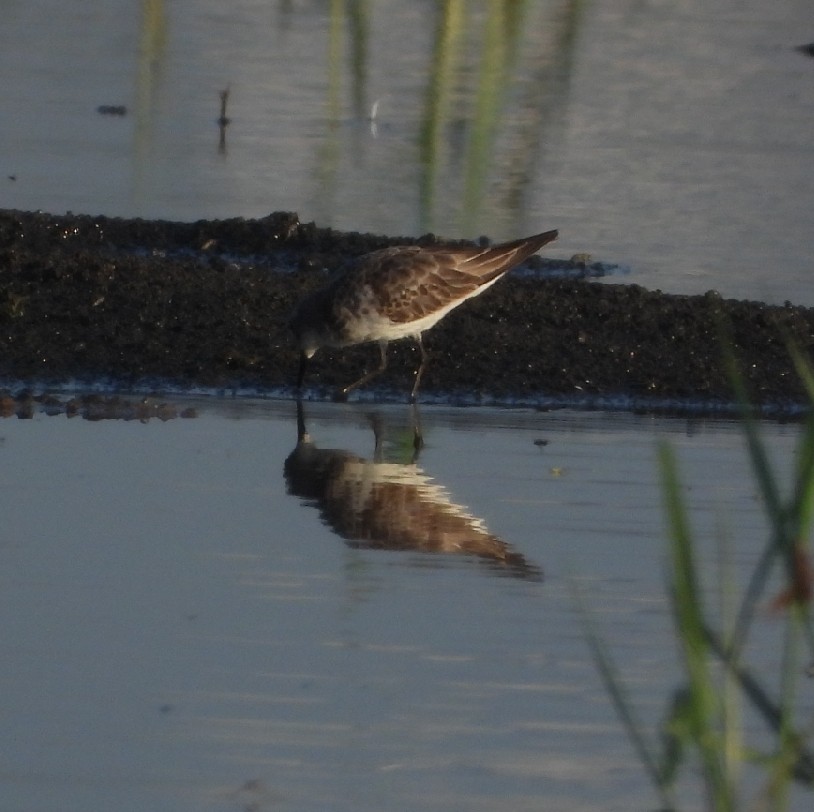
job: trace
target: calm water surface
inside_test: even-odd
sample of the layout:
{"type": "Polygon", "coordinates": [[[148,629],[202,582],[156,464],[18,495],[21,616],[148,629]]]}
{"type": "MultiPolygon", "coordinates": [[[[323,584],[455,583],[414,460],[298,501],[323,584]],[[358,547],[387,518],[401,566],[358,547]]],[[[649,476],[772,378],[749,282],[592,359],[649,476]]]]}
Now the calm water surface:
{"type": "Polygon", "coordinates": [[[632,267],[632,281],[670,291],[697,293],[716,287],[726,296],[814,305],[814,227],[814,61],[793,48],[814,39],[810,0],[749,0],[587,3],[577,0],[521,2],[334,2],[163,0],[76,5],[68,12],[55,0],[4,3],[0,31],[0,99],[7,114],[0,132],[0,206],[188,220],[209,217],[262,216],[273,210],[293,210],[325,227],[413,235],[429,230],[448,236],[510,238],[556,226],[562,234],[551,255],[569,257],[576,251],[632,267]],[[222,150],[218,136],[219,92],[229,87],[229,125],[222,150]],[[100,116],[95,110],[102,104],[127,106],[127,116],[100,116]]]}
{"type": "MultiPolygon", "coordinates": [[[[664,587],[664,536],[654,448],[664,434],[677,446],[706,571],[717,584],[715,539],[726,538],[736,579],[750,569],[765,537],[764,521],[735,425],[612,415],[423,409],[426,448],[413,462],[409,410],[310,404],[305,414],[312,443],[298,446],[293,403],[203,400],[198,419],[143,424],[45,417],[0,422],[0,684],[3,694],[0,805],[4,810],[433,810],[622,810],[654,808],[656,801],[624,737],[587,654],[567,585],[582,584],[647,722],[656,723],[678,681],[664,587]],[[428,552],[427,527],[444,527],[439,553],[428,552]],[[371,526],[388,544],[402,549],[370,549],[371,526]],[[374,423],[385,440],[374,460],[374,423]]],[[[632,269],[628,280],[651,288],[814,305],[814,141],[814,61],[793,49],[814,38],[809,0],[538,2],[163,2],[74,4],[38,0],[3,3],[0,31],[0,207],[156,218],[256,217],[284,208],[323,226],[390,233],[505,238],[557,226],[553,257],[583,252],[632,269]],[[219,139],[219,92],[227,88],[230,123],[219,139]],[[100,115],[103,104],[127,106],[127,116],[100,115]]],[[[758,618],[751,660],[772,675],[780,622],[766,613],[758,618]]],[[[797,429],[766,425],[780,471],[791,470],[797,429]]]]}
{"type": "MultiPolygon", "coordinates": [[[[655,800],[623,735],[589,658],[569,592],[569,581],[582,585],[648,723],[656,723],[679,680],[664,592],[664,537],[654,456],[657,439],[667,436],[678,451],[707,572],[715,584],[716,537],[728,538],[736,579],[752,565],[764,538],[764,524],[736,427],[618,415],[429,408],[419,414],[426,445],[417,461],[411,461],[411,412],[405,407],[305,405],[311,448],[293,476],[297,423],[292,403],[203,400],[198,419],[143,423],[45,417],[0,422],[0,511],[3,515],[0,644],[4,703],[0,790],[4,809],[234,810],[238,809],[345,810],[623,810],[652,808],[655,800]],[[526,567],[506,566],[494,556],[371,549],[359,539],[373,516],[375,487],[388,487],[390,500],[451,529],[461,516],[524,558],[526,567]],[[351,528],[337,501],[367,509],[351,528]],[[384,441],[375,465],[373,423],[384,441]]],[[[779,619],[760,615],[752,661],[767,669],[776,655],[779,619]]],[[[764,430],[779,461],[792,455],[797,429],[767,425],[764,430]]]]}

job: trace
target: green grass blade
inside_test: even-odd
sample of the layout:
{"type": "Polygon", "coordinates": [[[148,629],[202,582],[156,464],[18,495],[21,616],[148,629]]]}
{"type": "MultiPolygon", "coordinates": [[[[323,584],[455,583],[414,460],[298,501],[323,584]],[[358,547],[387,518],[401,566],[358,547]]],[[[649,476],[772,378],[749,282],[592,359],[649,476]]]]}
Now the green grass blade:
{"type": "Polygon", "coordinates": [[[681,495],[676,463],[671,447],[664,442],[659,448],[659,459],[662,477],[665,506],[671,539],[672,589],[673,606],[678,640],[688,678],[687,701],[685,709],[685,720],[691,740],[697,749],[705,779],[711,806],[716,810],[735,810],[735,799],[731,777],[726,768],[725,750],[720,731],[723,713],[718,690],[709,666],[709,654],[703,610],[703,600],[697,576],[692,539],[686,513],[681,495]]]}
{"type": "Polygon", "coordinates": [[[584,597],[577,583],[572,579],[570,583],[572,595],[579,613],[590,650],[606,690],[609,695],[626,732],[645,770],[658,793],[664,812],[669,812],[674,809],[670,776],[666,776],[660,765],[660,760],[644,734],[644,729],[637,717],[619,672],[590,612],[585,604],[584,597]]]}

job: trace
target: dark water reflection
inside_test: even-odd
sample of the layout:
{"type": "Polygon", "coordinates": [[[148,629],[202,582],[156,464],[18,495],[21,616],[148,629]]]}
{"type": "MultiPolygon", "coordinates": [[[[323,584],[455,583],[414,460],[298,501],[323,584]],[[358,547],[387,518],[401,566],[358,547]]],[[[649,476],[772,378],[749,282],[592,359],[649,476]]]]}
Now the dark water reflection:
{"type": "Polygon", "coordinates": [[[297,444],[284,463],[284,474],[289,494],[301,497],[305,503],[317,508],[324,522],[352,548],[473,556],[487,565],[491,573],[533,580],[542,580],[542,569],[530,563],[508,543],[489,532],[482,520],[470,514],[465,506],[455,503],[446,489],[427,475],[417,463],[422,443],[417,411],[413,412],[412,438],[406,461],[403,450],[389,454],[383,434],[385,426],[383,416],[377,412],[370,416],[374,443],[373,457],[369,459],[341,449],[320,449],[307,431],[303,404],[297,403],[297,444]]]}

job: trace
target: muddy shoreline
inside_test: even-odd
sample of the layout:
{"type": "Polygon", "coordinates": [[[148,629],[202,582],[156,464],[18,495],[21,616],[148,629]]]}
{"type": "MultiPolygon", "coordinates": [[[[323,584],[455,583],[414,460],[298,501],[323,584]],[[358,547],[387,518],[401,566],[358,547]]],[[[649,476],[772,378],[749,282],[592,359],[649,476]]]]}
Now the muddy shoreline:
{"type": "MultiPolygon", "coordinates": [[[[28,383],[41,387],[104,382],[112,387],[235,390],[292,396],[298,356],[285,324],[299,297],[325,283],[330,271],[362,253],[388,245],[437,241],[431,234],[418,240],[339,232],[299,222],[296,214],[280,212],[258,220],[237,219],[183,223],[0,210],[0,386],[13,390],[28,383]]],[[[664,294],[637,286],[561,277],[554,262],[534,258],[527,273],[513,273],[482,295],[456,310],[425,336],[431,362],[425,373],[421,400],[460,403],[524,403],[547,407],[560,405],[669,411],[729,412],[734,397],[725,372],[721,336],[728,333],[751,399],[767,414],[793,416],[801,411],[806,397],[786,347],[791,340],[808,355],[814,343],[814,309],[723,299],[715,292],[694,296],[664,294]]],[[[309,397],[326,398],[376,360],[376,348],[363,347],[334,352],[320,351],[309,370],[309,397]]],[[[402,401],[409,390],[417,355],[410,341],[391,345],[389,369],[365,398],[402,401]]]]}

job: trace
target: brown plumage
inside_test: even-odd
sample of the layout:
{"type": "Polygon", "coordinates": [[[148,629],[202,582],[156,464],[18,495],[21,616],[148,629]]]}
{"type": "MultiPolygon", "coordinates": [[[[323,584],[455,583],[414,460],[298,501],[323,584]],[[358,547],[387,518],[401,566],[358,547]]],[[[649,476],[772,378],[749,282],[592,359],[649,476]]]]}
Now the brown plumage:
{"type": "Polygon", "coordinates": [[[307,362],[320,347],[343,347],[373,341],[379,342],[381,357],[380,366],[342,389],[339,394],[343,399],[351,391],[367,382],[386,368],[386,349],[389,341],[409,336],[417,341],[422,357],[411,394],[411,400],[415,399],[427,358],[421,338],[422,333],[467,299],[483,292],[503,275],[557,237],[557,230],[490,247],[430,247],[406,246],[389,248],[363,255],[351,269],[335,279],[326,287],[303,300],[290,323],[302,353],[297,386],[302,386],[307,362]]]}

